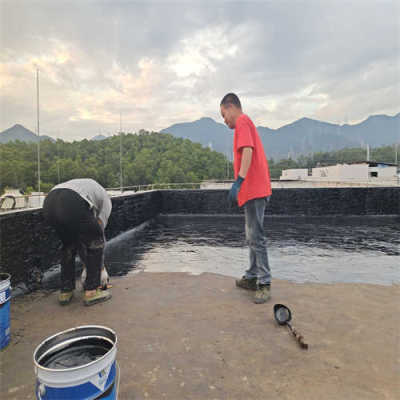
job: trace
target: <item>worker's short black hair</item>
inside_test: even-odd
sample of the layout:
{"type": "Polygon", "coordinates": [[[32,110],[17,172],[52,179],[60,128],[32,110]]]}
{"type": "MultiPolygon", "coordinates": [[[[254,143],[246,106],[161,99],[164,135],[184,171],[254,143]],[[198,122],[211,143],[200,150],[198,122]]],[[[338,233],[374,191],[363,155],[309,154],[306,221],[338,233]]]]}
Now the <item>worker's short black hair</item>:
{"type": "Polygon", "coordinates": [[[230,104],[234,105],[240,109],[241,109],[241,104],[239,99],[237,95],[233,93],[229,93],[225,95],[221,101],[220,105],[226,106],[230,104]]]}

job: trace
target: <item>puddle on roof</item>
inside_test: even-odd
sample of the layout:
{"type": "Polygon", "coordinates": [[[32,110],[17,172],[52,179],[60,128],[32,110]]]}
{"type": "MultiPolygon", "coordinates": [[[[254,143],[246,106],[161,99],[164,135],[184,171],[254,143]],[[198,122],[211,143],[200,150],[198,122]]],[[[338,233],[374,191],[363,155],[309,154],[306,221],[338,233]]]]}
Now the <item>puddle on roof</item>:
{"type": "MultiPolygon", "coordinates": [[[[273,278],[289,280],[297,282],[318,282],[323,283],[346,282],[366,283],[388,285],[399,282],[400,248],[399,217],[266,217],[265,222],[265,230],[268,241],[269,257],[273,278]]],[[[144,270],[150,272],[185,272],[196,274],[211,272],[236,277],[240,277],[248,265],[248,250],[244,236],[244,218],[240,216],[161,216],[151,225],[140,231],[129,232],[109,242],[106,249],[106,265],[111,275],[123,275],[132,270],[144,270]]]]}

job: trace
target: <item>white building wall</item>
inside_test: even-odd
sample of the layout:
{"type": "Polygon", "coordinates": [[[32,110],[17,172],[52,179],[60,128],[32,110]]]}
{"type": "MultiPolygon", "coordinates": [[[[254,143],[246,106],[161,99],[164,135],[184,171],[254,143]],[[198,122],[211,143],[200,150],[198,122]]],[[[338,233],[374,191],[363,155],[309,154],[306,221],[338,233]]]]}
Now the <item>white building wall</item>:
{"type": "Polygon", "coordinates": [[[380,180],[380,179],[384,180],[391,179],[396,179],[397,177],[397,167],[393,166],[380,166],[378,165],[377,167],[373,167],[369,168],[369,176],[371,176],[371,173],[375,172],[377,173],[377,177],[373,177],[370,179],[375,179],[380,180]]]}
{"type": "Polygon", "coordinates": [[[339,164],[338,167],[339,172],[338,177],[341,180],[367,180],[368,178],[368,164],[339,164]]]}
{"type": "Polygon", "coordinates": [[[293,169],[283,170],[280,179],[283,180],[303,180],[310,181],[333,182],[372,182],[377,183],[380,181],[384,182],[397,181],[397,168],[394,166],[383,166],[371,167],[366,163],[361,163],[359,164],[338,164],[333,166],[317,167],[312,169],[312,176],[308,176],[307,169],[293,169]]]}
{"type": "Polygon", "coordinates": [[[286,170],[282,170],[282,174],[280,178],[280,180],[302,180],[307,178],[308,174],[308,169],[288,169],[286,170]]]}
{"type": "Polygon", "coordinates": [[[336,166],[319,167],[313,168],[312,171],[312,179],[333,180],[338,180],[339,178],[339,165],[334,165],[336,166]]]}
{"type": "Polygon", "coordinates": [[[28,203],[30,208],[39,208],[43,206],[44,200],[46,196],[45,196],[44,192],[32,192],[30,196],[29,195],[28,203]]]}

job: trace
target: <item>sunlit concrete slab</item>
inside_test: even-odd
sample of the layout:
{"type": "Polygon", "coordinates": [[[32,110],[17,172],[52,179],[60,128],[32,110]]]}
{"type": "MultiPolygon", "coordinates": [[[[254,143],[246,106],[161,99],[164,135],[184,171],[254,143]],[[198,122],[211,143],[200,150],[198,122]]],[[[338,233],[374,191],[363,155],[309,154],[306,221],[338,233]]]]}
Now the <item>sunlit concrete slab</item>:
{"type": "Polygon", "coordinates": [[[1,392],[7,400],[34,399],[35,378],[32,357],[35,347],[49,336],[66,329],[87,324],[104,325],[115,330],[118,337],[118,360],[121,370],[120,399],[324,399],[387,400],[398,398],[400,302],[398,218],[333,217],[329,218],[286,217],[266,218],[265,227],[273,276],[271,301],[263,305],[255,305],[252,301],[252,293],[236,288],[233,279],[240,276],[248,263],[242,216],[169,216],[160,217],[110,241],[106,251],[106,264],[112,276],[113,296],[112,301],[91,307],[83,307],[82,291],[78,288],[70,305],[62,307],[57,304],[57,291],[40,291],[13,299],[11,307],[11,344],[0,353],[0,374],[1,392]],[[293,326],[303,335],[310,348],[306,351],[301,349],[286,328],[277,325],[272,313],[274,303],[285,303],[293,312],[293,326]]]}
{"type": "Polygon", "coordinates": [[[1,354],[1,382],[2,392],[8,400],[33,399],[35,378],[32,359],[33,350],[43,339],[64,329],[85,324],[99,324],[113,328],[118,334],[118,360],[121,370],[120,399],[348,399],[373,400],[398,398],[399,285],[385,286],[362,284],[300,284],[277,280],[273,281],[273,297],[269,303],[257,306],[251,302],[251,293],[235,288],[232,277],[206,273],[195,276],[184,273],[155,273],[141,272],[113,279],[113,296],[112,301],[87,308],[83,306],[79,290],[70,306],[58,306],[56,293],[39,292],[14,299],[12,306],[12,342],[1,354]],[[272,308],[274,303],[284,303],[292,309],[294,327],[304,336],[310,347],[308,351],[300,349],[285,327],[278,327],[273,318],[272,308]]]}

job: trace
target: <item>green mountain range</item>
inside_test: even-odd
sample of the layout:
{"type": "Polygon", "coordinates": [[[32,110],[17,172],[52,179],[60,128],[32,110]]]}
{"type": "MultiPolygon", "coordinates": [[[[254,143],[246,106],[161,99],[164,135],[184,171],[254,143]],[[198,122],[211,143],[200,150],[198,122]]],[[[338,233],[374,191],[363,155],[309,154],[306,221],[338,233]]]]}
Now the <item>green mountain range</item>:
{"type": "MultiPolygon", "coordinates": [[[[307,118],[303,118],[277,129],[259,126],[257,128],[264,146],[267,157],[272,157],[278,159],[284,158],[289,156],[294,157],[324,151],[333,151],[345,148],[363,147],[367,144],[372,147],[385,146],[400,142],[400,112],[394,116],[380,115],[371,116],[361,123],[352,125],[345,124],[341,125],[324,122],[307,118]]],[[[194,122],[174,124],[160,132],[169,133],[177,137],[182,137],[209,147],[232,158],[232,138],[233,132],[222,123],[218,123],[210,118],[202,118],[194,122]]]]}

